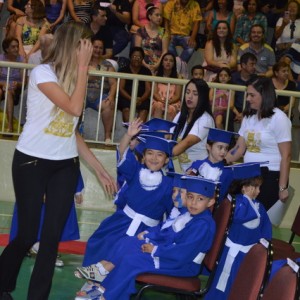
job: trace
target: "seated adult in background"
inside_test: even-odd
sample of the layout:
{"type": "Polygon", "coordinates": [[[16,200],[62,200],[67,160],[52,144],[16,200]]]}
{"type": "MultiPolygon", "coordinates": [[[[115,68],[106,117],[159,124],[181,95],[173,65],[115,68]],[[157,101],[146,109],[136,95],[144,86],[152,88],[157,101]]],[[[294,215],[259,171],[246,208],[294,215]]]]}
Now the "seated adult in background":
{"type": "Polygon", "coordinates": [[[106,25],[107,21],[107,9],[98,4],[97,4],[93,7],[91,15],[91,21],[88,25],[94,34],[94,38],[102,41],[104,45],[104,50],[103,55],[101,55],[103,59],[111,58],[112,56],[113,40],[112,35],[110,31],[110,29],[108,25],[106,25]]]}
{"type": "MultiPolygon", "coordinates": [[[[273,75],[272,79],[275,89],[280,90],[295,91],[296,89],[296,84],[295,82],[288,79],[290,71],[290,65],[283,61],[280,61],[273,66],[273,75]]],[[[283,96],[279,96],[278,94],[277,99],[276,106],[283,111],[288,115],[290,110],[294,105],[295,98],[293,97],[283,96]]]]}
{"type": "Polygon", "coordinates": [[[57,27],[63,23],[66,11],[67,5],[67,0],[44,0],[46,15],[47,20],[50,24],[50,28],[53,33],[54,33],[57,27]]]}
{"type": "Polygon", "coordinates": [[[49,24],[45,17],[45,8],[42,2],[38,0],[29,0],[25,7],[25,16],[20,17],[17,21],[16,33],[16,37],[19,42],[19,54],[25,58],[28,62],[28,57],[39,49],[39,37],[47,33],[49,29],[49,24]]]}
{"type": "Polygon", "coordinates": [[[240,70],[240,58],[243,54],[248,52],[252,53],[257,57],[256,72],[257,76],[272,77],[273,73],[272,68],[275,63],[275,55],[273,49],[267,44],[265,42],[264,33],[265,35],[264,29],[260,24],[256,24],[251,27],[250,34],[250,41],[244,44],[239,48],[238,55],[238,70],[240,70]]]}
{"type": "Polygon", "coordinates": [[[5,37],[9,38],[10,37],[15,37],[16,25],[16,21],[20,16],[24,16],[25,14],[25,5],[27,4],[28,0],[8,0],[7,3],[7,11],[10,12],[10,16],[8,18],[6,22],[6,28],[5,37]]]}
{"type": "Polygon", "coordinates": [[[249,42],[250,35],[250,31],[251,27],[255,24],[259,24],[264,28],[264,32],[267,32],[267,19],[265,15],[259,11],[259,0],[246,0],[243,4],[245,11],[244,13],[237,21],[236,27],[234,33],[234,40],[237,44],[242,45],[248,42],[249,42]]]}
{"type": "MultiPolygon", "coordinates": [[[[164,119],[164,116],[167,102],[167,107],[166,120],[172,121],[180,110],[181,102],[182,86],[177,84],[155,83],[152,106],[152,117],[157,118],[164,119]]],[[[162,77],[175,78],[179,78],[177,71],[176,62],[175,56],[171,53],[165,53],[162,57],[156,76],[162,77]]]]}
{"type": "Polygon", "coordinates": [[[206,69],[205,76],[205,81],[213,81],[217,73],[221,68],[226,67],[232,70],[236,70],[237,58],[237,53],[236,48],[232,41],[232,36],[229,25],[226,21],[219,21],[214,30],[213,35],[211,40],[207,41],[204,52],[204,61],[203,65],[206,69]]]}
{"type": "MultiPolygon", "coordinates": [[[[6,115],[7,113],[7,128],[4,130],[8,132],[13,132],[13,119],[14,105],[19,104],[19,98],[21,91],[23,76],[22,69],[10,69],[9,80],[9,84],[7,87],[7,82],[8,68],[0,68],[0,101],[4,100],[7,92],[6,115]]],[[[0,54],[0,61],[20,62],[24,62],[24,58],[19,55],[19,41],[15,38],[5,38],[2,43],[3,54],[0,54]]]]}
{"type": "MultiPolygon", "coordinates": [[[[254,76],[255,76],[257,59],[255,55],[253,53],[247,52],[240,57],[240,70],[232,74],[232,83],[238,85],[247,86],[248,81],[254,76]]],[[[243,117],[242,110],[243,112],[244,106],[244,100],[245,94],[244,92],[236,91],[235,94],[235,98],[233,111],[234,115],[234,121],[237,122],[241,122],[243,117]]]]}
{"type": "MultiPolygon", "coordinates": [[[[113,124],[113,119],[115,103],[115,99],[117,84],[116,79],[109,77],[105,77],[103,82],[102,81],[102,77],[89,75],[87,87],[86,104],[86,108],[90,108],[98,111],[100,105],[101,111],[101,118],[103,123],[104,129],[104,135],[105,143],[108,144],[112,143],[111,136],[113,124]],[[102,90],[102,96],[100,94],[102,90]],[[102,87],[102,83],[103,83],[103,90],[102,87]]],[[[95,37],[92,38],[93,50],[92,56],[89,65],[89,70],[93,70],[114,72],[117,71],[111,63],[102,56],[104,49],[104,45],[102,41],[95,37]]]]}
{"type": "MultiPolygon", "coordinates": [[[[51,34],[46,34],[39,37],[40,49],[38,50],[29,57],[28,63],[37,65],[41,63],[44,57],[45,57],[50,45],[51,44],[53,39],[53,35],[51,34]]],[[[28,70],[28,77],[30,73],[28,70]]]]}
{"type": "Polygon", "coordinates": [[[233,11],[233,4],[234,6],[233,0],[214,0],[213,3],[213,9],[209,12],[208,13],[206,25],[206,30],[209,36],[211,37],[219,21],[226,21],[228,24],[232,33],[234,32],[235,28],[236,19],[234,14],[233,11]]]}
{"type": "Polygon", "coordinates": [[[263,178],[263,182],[260,188],[260,193],[257,198],[264,206],[267,211],[276,203],[278,199],[283,202],[287,201],[289,194],[288,188],[291,154],[291,122],[286,115],[279,109],[275,107],[276,95],[273,83],[271,78],[261,78],[257,77],[250,81],[247,88],[247,103],[242,115],[244,115],[241,127],[238,133],[240,135],[233,151],[228,152],[226,159],[228,163],[234,162],[244,156],[244,162],[256,162],[269,161],[268,166],[261,168],[261,174],[263,178]]]}
{"type": "Polygon", "coordinates": [[[169,43],[169,38],[164,28],[159,25],[161,25],[162,17],[160,10],[151,3],[147,5],[147,16],[149,23],[142,27],[138,29],[135,38],[135,46],[143,48],[145,55],[143,62],[143,65],[148,68],[149,68],[153,75],[154,75],[160,63],[162,55],[167,52],[169,43]]]}
{"type": "Polygon", "coordinates": [[[147,5],[151,4],[156,7],[157,7],[161,15],[163,14],[163,8],[160,0],[149,0],[151,1],[145,0],[136,0],[133,2],[132,11],[132,23],[130,31],[131,33],[135,34],[139,28],[146,26],[149,22],[147,10],[147,5]]]}
{"type": "Polygon", "coordinates": [[[109,3],[108,8],[108,12],[106,25],[109,26],[114,43],[113,48],[113,57],[115,56],[125,49],[128,44],[130,40],[130,34],[127,30],[127,26],[131,25],[131,6],[128,0],[111,0],[113,1],[105,0],[97,0],[96,3],[100,3],[105,2],[109,3]]]}
{"type": "Polygon", "coordinates": [[[286,63],[290,65],[291,73],[290,77],[291,81],[293,79],[296,81],[300,81],[300,44],[298,43],[293,43],[291,47],[288,51],[282,58],[281,60],[285,61],[286,63]]]}
{"type": "Polygon", "coordinates": [[[202,17],[199,4],[194,0],[175,0],[173,1],[169,1],[165,4],[164,9],[165,27],[170,37],[169,52],[170,52],[177,56],[176,46],[181,46],[183,49],[180,55],[181,60],[187,63],[192,55],[195,49],[196,45],[196,38],[198,33],[200,21],[202,20],[202,17]]]}
{"type": "Polygon", "coordinates": [[[278,21],[276,25],[275,35],[276,41],[276,52],[275,50],[276,58],[277,62],[288,50],[291,46],[293,42],[300,42],[300,5],[297,1],[293,0],[288,3],[287,9],[282,17],[278,21]]]}
{"type": "Polygon", "coordinates": [[[92,8],[94,4],[94,0],[67,0],[67,5],[69,13],[67,20],[67,21],[71,21],[82,22],[87,24],[90,22],[91,18],[91,14],[92,8]]]}
{"type": "MultiPolygon", "coordinates": [[[[144,122],[146,122],[149,110],[150,104],[151,82],[139,81],[138,86],[137,96],[136,103],[136,110],[139,118],[144,122]]],[[[130,64],[121,71],[124,73],[128,73],[128,78],[130,78],[130,74],[135,74],[152,76],[150,70],[143,66],[142,62],[144,58],[144,50],[140,47],[133,47],[130,52],[130,64]]],[[[129,114],[131,102],[132,86],[133,82],[132,79],[120,79],[120,89],[118,105],[118,109],[122,111],[123,122],[129,122],[129,114]]]]}

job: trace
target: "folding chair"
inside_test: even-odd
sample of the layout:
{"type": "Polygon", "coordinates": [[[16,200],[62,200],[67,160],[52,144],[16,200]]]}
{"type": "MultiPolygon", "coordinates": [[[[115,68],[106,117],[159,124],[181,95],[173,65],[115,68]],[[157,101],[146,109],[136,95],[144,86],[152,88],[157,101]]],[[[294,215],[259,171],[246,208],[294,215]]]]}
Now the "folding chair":
{"type": "Polygon", "coordinates": [[[289,242],[287,242],[277,239],[272,239],[273,248],[274,254],[274,259],[280,259],[288,257],[292,257],[295,250],[294,246],[292,244],[293,240],[295,236],[296,235],[300,236],[300,207],[299,207],[296,215],[291,228],[292,233],[289,242]]]}
{"type": "Polygon", "coordinates": [[[299,299],[299,266],[294,262],[288,259],[288,263],[282,267],[280,269],[269,282],[264,291],[263,295],[261,299],[264,300],[294,300],[299,299]]]}
{"type": "Polygon", "coordinates": [[[250,250],[246,255],[241,264],[238,272],[230,291],[229,295],[228,300],[254,300],[258,298],[262,292],[264,285],[268,278],[270,273],[272,260],[272,245],[266,239],[261,239],[261,242],[253,246],[250,250]]]}
{"type": "Polygon", "coordinates": [[[220,204],[213,215],[213,217],[216,223],[216,234],[211,249],[206,255],[202,263],[202,271],[205,266],[210,273],[206,284],[203,288],[199,277],[179,277],[149,273],[141,274],[136,278],[136,282],[142,286],[135,298],[137,300],[142,298],[144,291],[148,289],[177,294],[185,298],[188,296],[195,299],[201,295],[206,293],[212,281],[218,261],[226,239],[231,222],[233,218],[235,206],[235,198],[230,199],[232,200],[224,199],[220,204]]]}

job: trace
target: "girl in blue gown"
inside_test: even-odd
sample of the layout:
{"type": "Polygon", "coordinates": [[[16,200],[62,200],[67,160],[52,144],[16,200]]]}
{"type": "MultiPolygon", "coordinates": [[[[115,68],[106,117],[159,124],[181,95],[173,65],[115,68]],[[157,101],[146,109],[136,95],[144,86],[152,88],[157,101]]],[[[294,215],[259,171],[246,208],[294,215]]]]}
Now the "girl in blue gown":
{"type": "Polygon", "coordinates": [[[238,271],[238,269],[244,257],[254,244],[258,243],[261,238],[270,240],[272,236],[272,226],[265,209],[262,204],[255,200],[259,193],[262,180],[259,163],[249,163],[247,164],[238,164],[230,167],[233,171],[234,180],[230,188],[232,196],[235,194],[236,206],[232,223],[229,232],[213,282],[208,292],[205,297],[205,300],[225,300],[229,297],[230,290],[238,271]]]}

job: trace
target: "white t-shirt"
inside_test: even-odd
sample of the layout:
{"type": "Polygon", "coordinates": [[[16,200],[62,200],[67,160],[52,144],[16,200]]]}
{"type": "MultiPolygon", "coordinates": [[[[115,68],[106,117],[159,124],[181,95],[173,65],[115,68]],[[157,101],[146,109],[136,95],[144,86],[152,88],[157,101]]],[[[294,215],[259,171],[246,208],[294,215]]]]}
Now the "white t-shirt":
{"type": "Polygon", "coordinates": [[[244,162],[254,162],[269,161],[268,168],[273,171],[279,171],[280,167],[281,157],[278,145],[278,143],[291,141],[291,122],[284,112],[275,107],[273,112],[275,112],[271,118],[264,118],[259,120],[256,114],[250,117],[244,117],[239,131],[239,135],[242,136],[245,140],[247,148],[244,158],[244,162]]]}
{"type": "MultiPolygon", "coordinates": [[[[292,43],[296,41],[296,39],[299,39],[300,37],[300,19],[296,19],[295,22],[295,30],[293,34],[293,39],[291,39],[291,30],[290,25],[291,27],[291,21],[285,26],[281,35],[278,39],[277,38],[276,44],[285,43],[292,43]]],[[[276,27],[280,27],[282,24],[283,18],[279,18],[277,22],[276,27]]]]}
{"type": "Polygon", "coordinates": [[[59,108],[40,91],[37,85],[41,83],[50,82],[58,82],[58,80],[50,65],[46,64],[35,66],[30,75],[28,87],[26,122],[24,126],[23,131],[16,146],[17,150],[29,155],[41,158],[55,160],[62,160],[78,156],[77,146],[76,142],[75,129],[78,121],[78,117],[71,116],[59,108]]]}
{"type": "MultiPolygon", "coordinates": [[[[208,155],[206,147],[207,138],[208,134],[208,128],[214,128],[215,126],[213,117],[206,112],[199,118],[196,121],[188,134],[189,135],[194,135],[200,138],[202,140],[196,144],[185,150],[185,152],[179,155],[178,158],[183,172],[185,172],[187,168],[191,165],[193,161],[205,159],[208,155]]],[[[187,126],[187,122],[179,135],[177,141],[180,142],[182,138],[187,126]]],[[[178,123],[180,112],[174,118],[173,122],[178,123]]]]}

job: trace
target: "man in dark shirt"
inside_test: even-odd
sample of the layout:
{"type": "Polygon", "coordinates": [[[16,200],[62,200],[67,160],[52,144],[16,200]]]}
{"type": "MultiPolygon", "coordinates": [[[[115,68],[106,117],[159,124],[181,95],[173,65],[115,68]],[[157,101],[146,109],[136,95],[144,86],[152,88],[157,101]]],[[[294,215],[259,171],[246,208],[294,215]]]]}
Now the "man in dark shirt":
{"type": "Polygon", "coordinates": [[[99,5],[95,5],[92,11],[91,18],[92,22],[88,25],[94,34],[94,36],[92,37],[103,41],[104,47],[104,53],[103,57],[106,59],[111,58],[113,53],[113,41],[109,26],[107,24],[106,26],[107,18],[107,9],[99,5]]]}
{"type": "MultiPolygon", "coordinates": [[[[257,59],[255,55],[250,52],[248,52],[243,54],[240,58],[240,62],[241,70],[236,72],[232,74],[232,82],[233,84],[246,86],[248,81],[253,77],[251,76],[255,76],[257,59]]],[[[246,93],[237,91],[235,93],[235,99],[233,111],[234,115],[235,115],[234,120],[238,122],[241,122],[243,116],[242,113],[244,106],[244,94],[246,93]]]]}
{"type": "Polygon", "coordinates": [[[102,5],[102,6],[106,5],[108,10],[107,23],[105,23],[109,26],[113,39],[114,43],[113,48],[113,56],[115,56],[119,53],[124,49],[125,49],[128,44],[130,40],[130,34],[127,29],[131,22],[131,8],[130,4],[128,0],[115,0],[111,3],[107,0],[98,0],[98,5],[102,5]]]}
{"type": "MultiPolygon", "coordinates": [[[[136,109],[138,113],[138,117],[142,119],[144,123],[147,119],[150,103],[151,83],[147,81],[139,81],[136,102],[136,109]]],[[[140,47],[133,47],[130,52],[130,64],[123,69],[123,73],[138,75],[152,75],[149,69],[143,66],[142,63],[144,56],[144,50],[140,47]]],[[[123,121],[128,123],[131,103],[132,86],[133,82],[132,79],[121,79],[120,84],[120,91],[118,105],[118,109],[122,111],[123,121]]],[[[130,78],[130,75],[127,77],[130,78]]]]}

